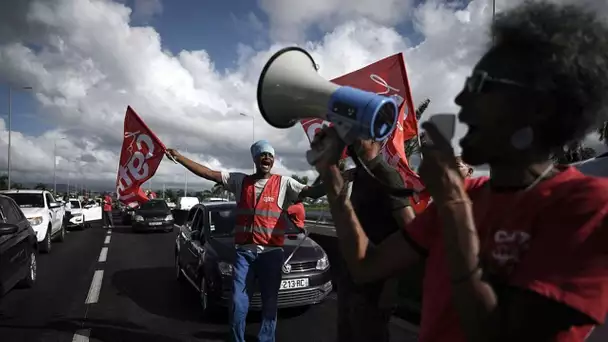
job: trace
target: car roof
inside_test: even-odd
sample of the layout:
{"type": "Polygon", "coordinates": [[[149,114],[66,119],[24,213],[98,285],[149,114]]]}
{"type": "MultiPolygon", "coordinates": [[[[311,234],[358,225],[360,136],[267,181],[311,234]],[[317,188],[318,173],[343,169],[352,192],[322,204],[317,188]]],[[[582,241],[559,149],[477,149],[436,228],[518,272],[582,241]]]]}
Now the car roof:
{"type": "Polygon", "coordinates": [[[21,189],[12,189],[10,190],[4,190],[0,191],[0,193],[9,194],[17,193],[36,194],[41,194],[45,192],[47,192],[47,190],[43,190],[21,189]]]}
{"type": "Polygon", "coordinates": [[[235,207],[237,203],[234,201],[216,201],[212,202],[206,202],[200,203],[200,206],[202,206],[209,209],[218,209],[235,207]]]}
{"type": "Polygon", "coordinates": [[[571,165],[577,168],[581,172],[586,175],[598,177],[608,177],[608,155],[602,155],[598,157],[593,158],[572,164],[571,165]]]}

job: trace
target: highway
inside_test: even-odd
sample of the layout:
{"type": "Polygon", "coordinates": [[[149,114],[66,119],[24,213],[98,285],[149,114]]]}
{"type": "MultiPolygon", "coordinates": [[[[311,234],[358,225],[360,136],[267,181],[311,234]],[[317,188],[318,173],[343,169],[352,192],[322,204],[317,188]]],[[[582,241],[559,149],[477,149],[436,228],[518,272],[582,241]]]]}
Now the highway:
{"type": "MultiPolygon", "coordinates": [[[[51,254],[39,256],[37,285],[31,289],[14,289],[0,300],[0,341],[7,342],[104,341],[109,342],[130,341],[163,342],[186,341],[224,341],[228,330],[226,313],[204,321],[199,309],[197,294],[190,288],[179,284],[175,278],[173,262],[173,247],[177,229],[172,233],[133,234],[129,227],[118,226],[110,230],[95,226],[84,231],[73,231],[68,234],[65,242],[54,244],[51,254]]],[[[332,294],[325,302],[307,309],[280,311],[277,332],[277,341],[313,341],[318,342],[335,341],[336,295],[332,294]]],[[[391,324],[392,340],[409,342],[417,339],[399,319],[391,324]]],[[[259,317],[251,314],[247,330],[249,340],[254,341],[259,325],[259,317]]]]}

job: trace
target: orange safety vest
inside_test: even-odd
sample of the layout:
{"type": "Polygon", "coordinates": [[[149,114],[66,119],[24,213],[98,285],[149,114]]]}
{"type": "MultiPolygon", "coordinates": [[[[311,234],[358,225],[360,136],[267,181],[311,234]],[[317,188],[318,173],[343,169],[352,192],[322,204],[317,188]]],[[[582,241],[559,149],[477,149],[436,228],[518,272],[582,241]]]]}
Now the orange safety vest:
{"type": "Polygon", "coordinates": [[[253,176],[246,176],[243,181],[240,199],[237,205],[237,211],[235,231],[235,244],[241,245],[250,244],[254,244],[266,246],[283,246],[286,224],[282,209],[278,206],[278,200],[280,192],[281,176],[277,175],[272,175],[266,184],[259,197],[256,201],[254,180],[253,176]]]}

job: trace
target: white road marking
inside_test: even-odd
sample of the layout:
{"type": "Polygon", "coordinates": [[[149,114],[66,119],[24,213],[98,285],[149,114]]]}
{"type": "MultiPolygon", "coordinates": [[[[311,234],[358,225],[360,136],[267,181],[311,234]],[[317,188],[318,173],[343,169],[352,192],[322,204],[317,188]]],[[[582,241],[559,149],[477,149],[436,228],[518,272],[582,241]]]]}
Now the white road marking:
{"type": "Polygon", "coordinates": [[[103,247],[102,249],[99,257],[98,262],[105,262],[107,260],[108,248],[109,247],[103,247]]]}
{"type": "Polygon", "coordinates": [[[89,341],[90,329],[84,329],[76,331],[73,337],[72,342],[87,342],[89,341]]]}
{"type": "Polygon", "coordinates": [[[94,274],[92,282],[86,299],[85,304],[93,304],[98,302],[100,292],[102,284],[104,270],[96,270],[94,274]]]}
{"type": "Polygon", "coordinates": [[[106,236],[104,243],[105,244],[109,244],[111,239],[111,236],[106,236]]]}
{"type": "Polygon", "coordinates": [[[109,236],[112,232],[112,230],[110,229],[108,229],[107,233],[109,236]]]}

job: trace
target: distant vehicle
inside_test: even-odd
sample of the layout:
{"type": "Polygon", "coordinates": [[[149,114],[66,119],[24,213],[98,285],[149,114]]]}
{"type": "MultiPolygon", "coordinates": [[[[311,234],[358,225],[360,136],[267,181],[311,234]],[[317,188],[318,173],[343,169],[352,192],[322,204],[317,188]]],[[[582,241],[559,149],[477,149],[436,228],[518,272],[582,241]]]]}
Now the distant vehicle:
{"type": "Polygon", "coordinates": [[[70,198],[66,204],[66,214],[65,216],[66,226],[68,229],[75,228],[81,230],[85,228],[87,224],[85,217],[83,213],[83,208],[82,204],[80,200],[76,198],[70,198]]]}
{"type": "Polygon", "coordinates": [[[164,200],[160,199],[152,199],[140,205],[134,212],[131,223],[133,231],[162,231],[169,232],[173,230],[174,226],[174,219],[171,211],[164,200]]]}
{"type": "Polygon", "coordinates": [[[176,210],[188,211],[197,204],[199,204],[200,203],[198,198],[196,197],[179,197],[177,200],[177,205],[176,210]]]}
{"type": "Polygon", "coordinates": [[[18,205],[36,233],[38,243],[40,244],[39,250],[44,253],[50,253],[53,239],[60,242],[65,240],[65,227],[64,223],[65,207],[57,202],[49,191],[41,190],[5,190],[0,192],[1,193],[13,199],[18,205]]]}
{"type": "Polygon", "coordinates": [[[227,202],[230,200],[223,198],[212,197],[210,198],[204,199],[205,202],[227,202]]]}
{"type": "Polygon", "coordinates": [[[37,250],[38,246],[36,234],[28,220],[15,202],[9,197],[0,194],[0,295],[3,295],[15,286],[32,287],[36,281],[37,273],[37,250]]]}
{"type": "MultiPolygon", "coordinates": [[[[233,237],[236,215],[236,202],[207,202],[194,206],[190,211],[185,224],[181,227],[175,243],[175,273],[178,280],[187,280],[199,293],[199,298],[204,314],[210,314],[216,306],[228,306],[231,290],[232,265],[235,255],[233,237]]],[[[283,248],[286,259],[298,244],[302,243],[289,262],[289,266],[284,268],[278,298],[278,308],[307,306],[322,302],[332,290],[332,286],[329,261],[326,253],[317,243],[303,234],[292,222],[287,229],[285,243],[283,248]]],[[[250,310],[261,310],[260,292],[256,289],[250,300],[250,310]]]]}

